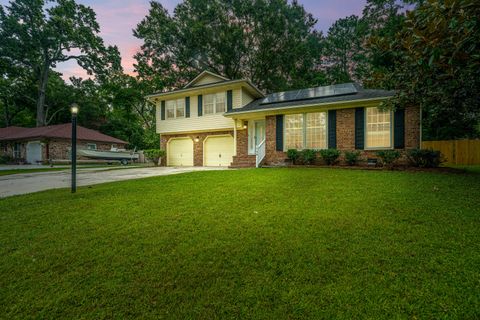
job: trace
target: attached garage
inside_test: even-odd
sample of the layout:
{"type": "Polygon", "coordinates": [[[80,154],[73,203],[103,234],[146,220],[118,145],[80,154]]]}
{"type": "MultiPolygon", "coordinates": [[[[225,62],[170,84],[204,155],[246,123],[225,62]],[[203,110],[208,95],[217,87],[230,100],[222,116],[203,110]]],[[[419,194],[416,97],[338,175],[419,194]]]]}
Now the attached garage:
{"type": "Polygon", "coordinates": [[[209,136],[205,139],[204,144],[204,166],[230,166],[233,159],[234,151],[234,138],[230,135],[224,135],[220,136],[209,136]]]}
{"type": "Polygon", "coordinates": [[[194,162],[193,161],[193,143],[192,139],[187,137],[188,138],[173,138],[169,140],[167,150],[167,166],[193,166],[194,162]]]}

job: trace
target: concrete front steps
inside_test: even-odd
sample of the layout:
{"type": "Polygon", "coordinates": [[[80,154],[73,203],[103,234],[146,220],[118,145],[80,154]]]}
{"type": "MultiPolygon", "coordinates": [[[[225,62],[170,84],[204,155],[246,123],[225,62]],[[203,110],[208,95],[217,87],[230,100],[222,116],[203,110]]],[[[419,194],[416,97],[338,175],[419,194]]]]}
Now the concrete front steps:
{"type": "Polygon", "coordinates": [[[246,156],[233,156],[233,160],[229,168],[251,168],[256,166],[256,156],[254,155],[250,155],[246,156]]]}

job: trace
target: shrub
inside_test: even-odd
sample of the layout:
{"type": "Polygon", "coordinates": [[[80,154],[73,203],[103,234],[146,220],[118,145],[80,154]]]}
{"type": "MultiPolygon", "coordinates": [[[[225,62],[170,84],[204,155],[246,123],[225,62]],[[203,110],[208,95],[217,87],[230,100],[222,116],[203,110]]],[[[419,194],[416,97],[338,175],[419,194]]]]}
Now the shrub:
{"type": "Polygon", "coordinates": [[[409,160],[412,165],[418,167],[431,168],[438,167],[441,163],[445,161],[440,151],[436,151],[431,149],[412,149],[407,152],[407,156],[409,160]]]}
{"type": "Polygon", "coordinates": [[[346,151],[345,154],[345,160],[348,165],[353,166],[357,164],[359,160],[360,155],[360,151],[346,151]]]}
{"type": "Polygon", "coordinates": [[[4,155],[0,155],[0,164],[8,164],[13,162],[14,160],[15,159],[11,156],[7,154],[2,154],[4,155]]]}
{"type": "Polygon", "coordinates": [[[394,163],[400,156],[400,152],[395,150],[386,150],[382,151],[379,151],[375,154],[382,159],[382,164],[388,167],[393,167],[394,163]]]}
{"type": "Polygon", "coordinates": [[[317,152],[314,150],[310,149],[306,149],[301,151],[301,157],[303,164],[304,164],[308,165],[313,163],[315,161],[317,152]]]}
{"type": "Polygon", "coordinates": [[[299,154],[298,150],[294,149],[288,149],[287,152],[287,157],[295,164],[299,158],[300,154],[299,154]]]}
{"type": "Polygon", "coordinates": [[[146,149],[148,150],[144,150],[144,155],[145,153],[146,158],[150,159],[156,166],[159,165],[161,165],[161,160],[164,156],[165,158],[166,153],[164,150],[158,149],[146,149]]]}
{"type": "Polygon", "coordinates": [[[340,151],[336,149],[324,149],[320,150],[320,155],[327,165],[334,165],[337,161],[337,160],[340,155],[340,151]]]}

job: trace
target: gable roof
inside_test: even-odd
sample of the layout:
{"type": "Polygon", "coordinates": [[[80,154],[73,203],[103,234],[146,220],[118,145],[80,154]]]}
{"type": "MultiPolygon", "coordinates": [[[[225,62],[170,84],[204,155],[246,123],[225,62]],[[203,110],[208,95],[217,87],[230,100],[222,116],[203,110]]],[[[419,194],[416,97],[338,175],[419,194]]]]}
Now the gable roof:
{"type": "Polygon", "coordinates": [[[208,83],[195,86],[187,88],[186,87],[164,92],[161,91],[145,96],[146,99],[149,100],[176,94],[181,93],[187,92],[198,89],[207,88],[213,88],[218,86],[231,85],[241,85],[247,88],[252,95],[259,97],[263,97],[265,96],[250,80],[244,79],[237,80],[225,80],[213,83],[208,83]]]}
{"type": "Polygon", "coordinates": [[[212,78],[219,80],[217,81],[209,82],[209,84],[219,82],[231,80],[227,78],[214,73],[206,70],[204,70],[186,85],[185,84],[184,88],[188,88],[193,86],[204,78],[209,77],[207,76],[214,77],[212,78]]]}
{"type": "Polygon", "coordinates": [[[257,99],[251,102],[242,108],[233,109],[225,113],[225,115],[231,115],[245,113],[251,113],[261,111],[265,111],[277,109],[287,109],[292,108],[335,103],[376,99],[386,99],[393,96],[395,92],[393,91],[374,89],[365,89],[357,83],[348,83],[329,86],[288,91],[269,94],[264,98],[257,99]],[[334,94],[318,96],[313,96],[306,94],[297,94],[301,91],[310,91],[315,90],[320,91],[328,87],[334,94]],[[294,98],[286,100],[276,98],[279,96],[290,96],[294,98]],[[353,87],[355,90],[344,90],[345,87],[353,87]]]}
{"type": "MultiPolygon", "coordinates": [[[[50,138],[71,139],[71,123],[62,124],[32,128],[17,127],[13,126],[4,128],[0,128],[0,140],[20,140],[38,138],[50,138]]],[[[77,139],[80,140],[112,143],[127,144],[128,142],[103,134],[98,131],[86,128],[81,126],[77,126],[77,139]]]]}

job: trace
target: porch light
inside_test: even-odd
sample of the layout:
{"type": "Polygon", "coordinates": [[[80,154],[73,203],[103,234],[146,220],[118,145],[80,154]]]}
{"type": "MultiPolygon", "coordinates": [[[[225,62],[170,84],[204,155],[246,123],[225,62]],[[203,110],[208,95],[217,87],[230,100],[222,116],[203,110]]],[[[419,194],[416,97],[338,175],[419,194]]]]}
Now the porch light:
{"type": "Polygon", "coordinates": [[[248,123],[249,122],[245,121],[243,123],[243,129],[247,129],[248,125],[248,123]]]}
{"type": "Polygon", "coordinates": [[[194,141],[197,143],[199,142],[199,136],[195,137],[194,141]]]}

